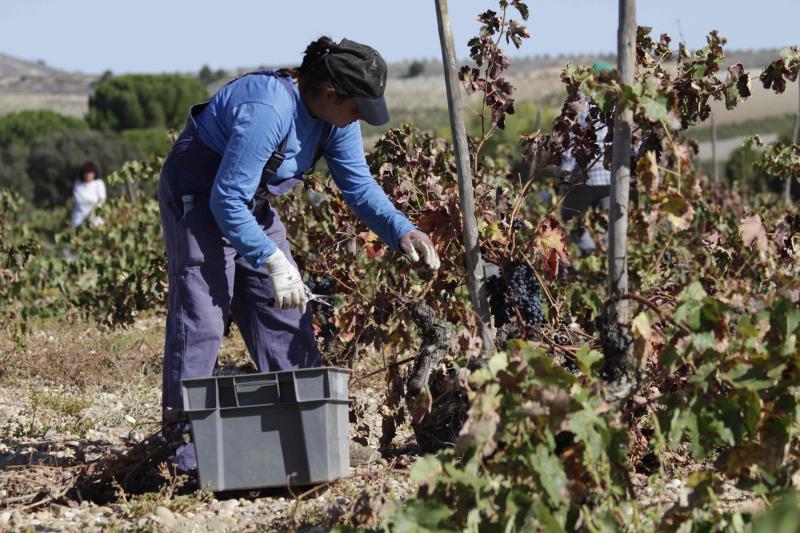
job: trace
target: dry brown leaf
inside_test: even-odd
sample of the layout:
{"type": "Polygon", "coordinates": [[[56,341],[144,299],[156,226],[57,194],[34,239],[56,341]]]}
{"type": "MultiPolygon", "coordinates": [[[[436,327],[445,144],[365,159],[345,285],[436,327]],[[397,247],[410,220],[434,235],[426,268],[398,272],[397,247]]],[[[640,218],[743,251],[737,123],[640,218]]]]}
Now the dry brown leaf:
{"type": "Polygon", "coordinates": [[[766,256],[768,244],[767,235],[759,215],[756,214],[749,217],[745,217],[740,223],[739,228],[743,242],[746,247],[752,247],[754,244],[759,254],[760,259],[764,260],[766,256]]]}
{"type": "Polygon", "coordinates": [[[546,278],[551,280],[556,278],[561,269],[569,266],[569,262],[566,247],[566,234],[556,220],[548,217],[541,224],[537,235],[534,241],[535,243],[534,247],[536,252],[541,256],[541,268],[546,278]]]}
{"type": "Polygon", "coordinates": [[[656,154],[654,151],[647,151],[644,157],[638,159],[636,170],[644,189],[647,194],[655,194],[660,184],[660,178],[656,154]]]}

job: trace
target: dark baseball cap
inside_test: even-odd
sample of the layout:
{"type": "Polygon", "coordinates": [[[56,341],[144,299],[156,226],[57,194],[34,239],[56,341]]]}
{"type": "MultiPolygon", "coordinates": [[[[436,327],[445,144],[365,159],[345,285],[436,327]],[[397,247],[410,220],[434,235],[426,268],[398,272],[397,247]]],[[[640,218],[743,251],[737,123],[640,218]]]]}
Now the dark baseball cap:
{"type": "Polygon", "coordinates": [[[331,83],[339,94],[353,98],[359,112],[361,119],[372,125],[383,125],[389,121],[389,113],[384,97],[387,74],[386,63],[376,50],[368,46],[344,38],[339,44],[331,48],[329,53],[325,58],[325,63],[331,77],[331,83]]]}

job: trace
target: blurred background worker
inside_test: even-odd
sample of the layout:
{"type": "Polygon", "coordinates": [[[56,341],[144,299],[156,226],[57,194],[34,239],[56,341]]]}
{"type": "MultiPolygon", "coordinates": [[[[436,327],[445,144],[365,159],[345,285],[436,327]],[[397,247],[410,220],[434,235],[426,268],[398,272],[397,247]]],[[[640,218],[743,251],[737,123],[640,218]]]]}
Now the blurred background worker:
{"type": "MultiPolygon", "coordinates": [[[[308,46],[300,68],[250,73],[227,84],[208,101],[192,107],[186,128],[176,142],[163,167],[159,188],[159,202],[168,262],[169,298],[164,359],[163,402],[165,423],[175,418],[180,422],[181,379],[211,376],[228,316],[232,315],[260,373],[321,366],[303,282],[290,251],[285,228],[267,199],[289,191],[315,163],[319,155],[325,157],[333,179],[350,208],[386,243],[418,260],[421,254],[429,268],[438,269],[439,259],[429,236],[417,230],[389,199],[371,175],[365,157],[359,119],[377,126],[389,121],[384,95],[387,71],[383,59],[373,48],[345,39],[338,43],[324,36],[308,46]]],[[[184,472],[196,466],[191,442],[178,450],[173,462],[184,472]]]]}
{"type": "MultiPolygon", "coordinates": [[[[584,171],[578,167],[571,150],[562,156],[561,170],[571,173],[569,184],[562,187],[563,194],[566,194],[561,206],[561,215],[565,224],[592,208],[598,208],[608,212],[611,177],[610,171],[604,168],[602,156],[584,171]]],[[[588,255],[596,251],[596,243],[587,229],[574,229],[571,233],[571,238],[583,255],[588,255]]],[[[585,126],[591,101],[585,95],[576,118],[581,126],[585,126]]],[[[596,143],[600,148],[602,153],[605,149],[604,140],[607,134],[606,126],[601,126],[596,132],[596,143]]],[[[598,73],[612,70],[613,66],[605,62],[598,62],[593,65],[594,72],[598,73]]]]}
{"type": "Polygon", "coordinates": [[[82,224],[87,219],[92,226],[98,226],[104,223],[103,219],[100,216],[93,214],[94,209],[103,203],[107,198],[104,181],[98,178],[99,171],[97,165],[91,161],[86,161],[80,166],[78,178],[74,183],[72,196],[73,202],[73,208],[71,213],[70,222],[70,227],[76,227],[82,224]]]}

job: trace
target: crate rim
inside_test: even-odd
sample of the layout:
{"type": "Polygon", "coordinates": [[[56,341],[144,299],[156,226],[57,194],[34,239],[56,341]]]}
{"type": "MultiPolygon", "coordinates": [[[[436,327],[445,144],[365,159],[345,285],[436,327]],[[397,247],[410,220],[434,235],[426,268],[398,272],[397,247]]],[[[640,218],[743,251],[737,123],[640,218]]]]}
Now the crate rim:
{"type": "Polygon", "coordinates": [[[181,380],[181,383],[188,383],[204,381],[244,377],[269,375],[294,373],[308,371],[331,370],[352,375],[353,370],[351,369],[336,367],[326,366],[324,367],[317,367],[289,370],[285,370],[266,372],[262,372],[251,374],[242,374],[219,376],[213,376],[194,378],[186,378],[181,380]]]}
{"type": "Polygon", "coordinates": [[[243,406],[220,407],[196,409],[184,409],[184,413],[204,413],[217,411],[220,412],[231,412],[254,408],[275,407],[282,407],[301,406],[305,404],[316,403],[322,403],[337,404],[341,405],[354,403],[351,398],[346,399],[336,398],[330,398],[328,399],[313,399],[289,402],[281,403],[256,404],[243,406]]]}

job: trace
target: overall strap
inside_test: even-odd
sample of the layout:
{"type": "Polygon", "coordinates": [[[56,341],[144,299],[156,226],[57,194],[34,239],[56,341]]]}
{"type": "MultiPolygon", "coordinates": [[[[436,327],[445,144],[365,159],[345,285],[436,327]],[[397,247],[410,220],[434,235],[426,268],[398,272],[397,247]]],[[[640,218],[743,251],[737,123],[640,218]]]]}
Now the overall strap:
{"type": "MultiPolygon", "coordinates": [[[[288,133],[273,152],[263,168],[260,183],[253,197],[249,203],[250,210],[254,212],[261,209],[262,206],[268,202],[269,191],[268,184],[269,179],[275,174],[285,158],[285,152],[288,141],[288,133]]],[[[292,98],[294,98],[294,89],[293,84],[288,77],[271,70],[258,71],[252,72],[244,75],[257,74],[272,76],[276,77],[292,98]]]]}
{"type": "MultiPolygon", "coordinates": [[[[262,70],[245,73],[230,80],[222,87],[225,87],[246,76],[253,75],[264,75],[276,77],[281,84],[287,91],[291,97],[294,97],[294,90],[293,85],[289,78],[273,70],[262,70]]],[[[270,158],[266,163],[264,171],[269,178],[276,173],[278,168],[285,158],[285,151],[288,140],[288,134],[276,148],[270,158]]],[[[203,102],[193,105],[190,109],[190,120],[193,120],[196,115],[212,100],[209,98],[203,102]]]]}
{"type": "MultiPolygon", "coordinates": [[[[265,165],[263,175],[267,179],[276,173],[279,167],[285,159],[285,151],[288,140],[288,134],[276,148],[265,165]]],[[[261,71],[256,73],[276,76],[278,80],[292,97],[294,97],[294,88],[292,83],[288,77],[279,75],[273,71],[261,71]]]]}

